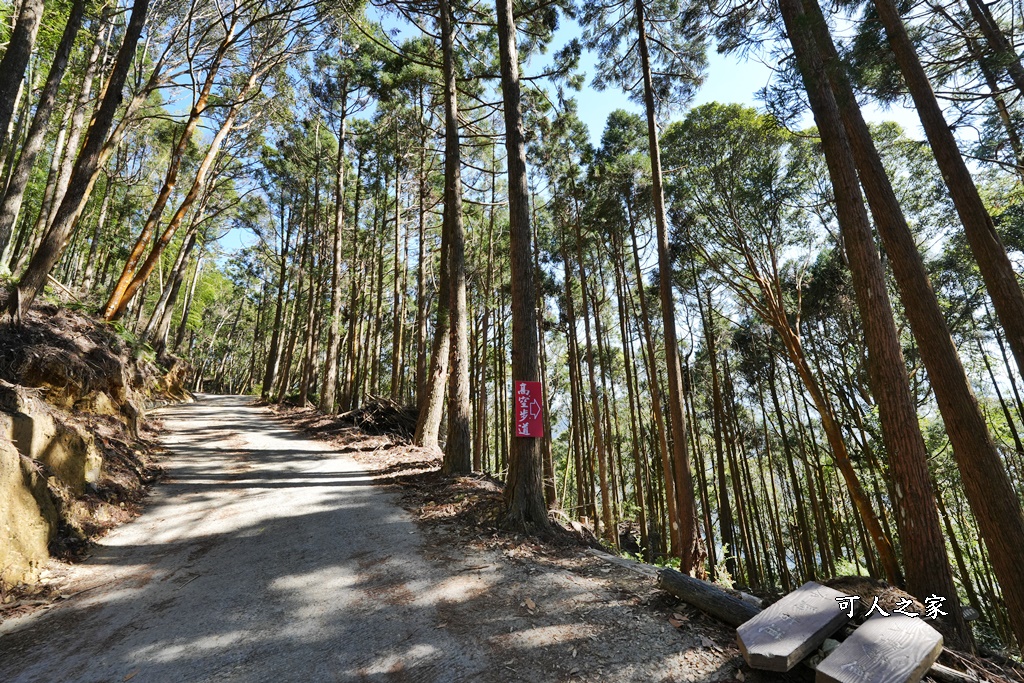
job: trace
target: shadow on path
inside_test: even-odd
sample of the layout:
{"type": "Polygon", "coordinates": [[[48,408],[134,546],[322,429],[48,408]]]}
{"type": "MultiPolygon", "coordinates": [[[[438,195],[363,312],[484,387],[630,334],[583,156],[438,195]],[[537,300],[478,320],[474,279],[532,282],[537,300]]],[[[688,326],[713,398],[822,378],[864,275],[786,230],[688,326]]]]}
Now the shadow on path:
{"type": "Polygon", "coordinates": [[[203,397],[202,402],[160,410],[166,429],[162,442],[170,449],[166,479],[154,491],[143,516],[105,537],[81,568],[75,596],[48,611],[0,625],[0,681],[180,681],[481,680],[488,663],[482,655],[453,641],[438,624],[430,588],[443,578],[420,557],[422,538],[407,514],[395,504],[394,495],[372,485],[370,477],[352,460],[280,426],[268,412],[239,397],[203,397]]]}

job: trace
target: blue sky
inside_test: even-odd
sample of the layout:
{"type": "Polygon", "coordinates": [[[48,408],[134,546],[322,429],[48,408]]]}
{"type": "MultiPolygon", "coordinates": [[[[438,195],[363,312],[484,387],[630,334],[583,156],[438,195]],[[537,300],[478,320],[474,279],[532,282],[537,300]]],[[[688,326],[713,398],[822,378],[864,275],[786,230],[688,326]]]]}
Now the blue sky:
{"type": "MultiPolygon", "coordinates": [[[[722,55],[713,50],[709,51],[706,78],[693,103],[697,105],[715,101],[725,103],[743,103],[763,111],[764,107],[756,98],[756,93],[771,82],[772,69],[755,57],[743,58],[733,55],[722,55]]],[[[592,144],[598,145],[608,114],[620,108],[642,114],[642,108],[629,100],[625,94],[617,90],[596,91],[589,85],[595,71],[596,55],[585,50],[581,60],[581,70],[587,74],[587,85],[575,96],[579,104],[578,115],[590,128],[592,144]]],[[[890,109],[883,109],[875,105],[867,105],[863,110],[866,118],[872,122],[890,120],[898,122],[912,137],[922,137],[916,111],[898,106],[890,109]]],[[[568,23],[556,33],[556,48],[581,32],[575,23],[568,23]]],[[[802,125],[810,126],[813,120],[808,116],[802,125]]]]}

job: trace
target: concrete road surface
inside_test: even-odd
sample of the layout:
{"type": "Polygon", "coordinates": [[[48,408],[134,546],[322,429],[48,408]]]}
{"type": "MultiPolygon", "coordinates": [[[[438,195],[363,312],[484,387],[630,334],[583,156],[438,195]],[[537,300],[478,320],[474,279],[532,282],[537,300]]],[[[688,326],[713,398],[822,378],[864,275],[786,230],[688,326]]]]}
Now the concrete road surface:
{"type": "Polygon", "coordinates": [[[349,457],[330,450],[330,446],[304,439],[241,397],[205,397],[198,403],[164,409],[167,478],[155,488],[143,516],[105,536],[89,560],[75,570],[74,595],[51,608],[0,625],[0,681],[6,683],[232,681],[454,681],[507,680],[488,659],[487,649],[448,635],[436,610],[450,598],[442,587],[458,592],[457,580],[423,556],[423,537],[392,494],[371,484],[370,477],[349,457]]]}

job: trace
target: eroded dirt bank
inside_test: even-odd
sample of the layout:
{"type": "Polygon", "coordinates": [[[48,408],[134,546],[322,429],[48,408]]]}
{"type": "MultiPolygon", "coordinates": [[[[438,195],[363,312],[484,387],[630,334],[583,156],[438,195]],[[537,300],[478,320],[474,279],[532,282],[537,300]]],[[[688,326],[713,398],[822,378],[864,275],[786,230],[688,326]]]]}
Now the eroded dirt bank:
{"type": "Polygon", "coordinates": [[[74,558],[86,551],[89,541],[135,515],[149,485],[159,476],[145,422],[145,409],[155,403],[189,399],[181,387],[188,365],[169,356],[162,367],[141,348],[118,335],[117,329],[69,309],[42,303],[32,309],[21,325],[0,325],[0,619],[32,603],[53,598],[46,586],[46,564],[51,557],[74,558]]]}

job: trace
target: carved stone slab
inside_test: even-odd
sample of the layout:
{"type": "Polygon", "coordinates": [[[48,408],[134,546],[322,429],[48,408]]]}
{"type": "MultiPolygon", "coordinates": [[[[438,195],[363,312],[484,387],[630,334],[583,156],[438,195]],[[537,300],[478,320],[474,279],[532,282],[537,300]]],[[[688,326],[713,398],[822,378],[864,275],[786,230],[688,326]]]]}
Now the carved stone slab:
{"type": "Polygon", "coordinates": [[[738,643],[746,662],[753,668],[784,672],[791,669],[802,659],[821,645],[823,641],[849,620],[848,612],[841,608],[835,598],[845,596],[842,592],[811,581],[792,592],[737,628],[738,643]]]}
{"type": "Polygon", "coordinates": [[[921,617],[914,618],[900,614],[893,614],[887,617],[876,615],[863,624],[817,667],[816,683],[915,683],[922,678],[941,653],[943,637],[921,617]]]}

